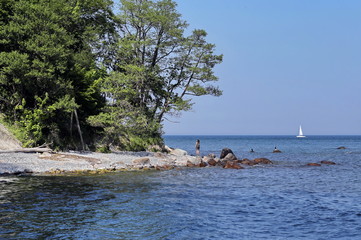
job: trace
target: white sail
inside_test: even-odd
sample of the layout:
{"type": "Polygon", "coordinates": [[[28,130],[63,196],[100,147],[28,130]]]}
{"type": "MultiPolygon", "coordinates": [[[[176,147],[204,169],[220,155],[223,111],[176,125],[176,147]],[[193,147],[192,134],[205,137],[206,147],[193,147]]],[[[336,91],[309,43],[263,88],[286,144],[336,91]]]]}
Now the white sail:
{"type": "Polygon", "coordinates": [[[301,138],[305,137],[303,134],[302,128],[300,124],[299,131],[299,135],[296,137],[301,138]]]}

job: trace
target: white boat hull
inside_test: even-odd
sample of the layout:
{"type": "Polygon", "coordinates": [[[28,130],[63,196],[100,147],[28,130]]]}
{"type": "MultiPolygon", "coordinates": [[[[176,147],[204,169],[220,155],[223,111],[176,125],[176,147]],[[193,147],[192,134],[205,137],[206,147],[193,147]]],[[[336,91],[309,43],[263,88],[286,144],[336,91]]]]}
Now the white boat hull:
{"type": "Polygon", "coordinates": [[[295,136],[298,138],[305,138],[307,136],[295,136]]]}

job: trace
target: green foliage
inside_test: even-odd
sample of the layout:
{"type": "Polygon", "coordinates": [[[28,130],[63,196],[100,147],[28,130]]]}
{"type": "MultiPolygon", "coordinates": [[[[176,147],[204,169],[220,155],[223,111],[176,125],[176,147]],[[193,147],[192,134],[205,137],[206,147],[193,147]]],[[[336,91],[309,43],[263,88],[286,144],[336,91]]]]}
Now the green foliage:
{"type": "Polygon", "coordinates": [[[162,122],[167,114],[176,114],[192,109],[193,97],[205,95],[219,96],[223,93],[213,83],[218,80],[212,69],[222,61],[222,56],[214,53],[215,46],[206,42],[206,32],[202,30],[194,30],[190,36],[185,36],[184,32],[188,25],[176,10],[176,3],[171,0],[121,0],[118,17],[112,12],[112,0],[0,0],[0,111],[4,117],[4,121],[16,127],[17,136],[25,146],[34,146],[45,143],[53,143],[52,148],[71,149],[83,148],[83,138],[88,145],[103,152],[113,149],[126,150],[144,150],[150,145],[162,145],[162,122]]]}
{"type": "Polygon", "coordinates": [[[141,108],[145,115],[152,119],[156,119],[159,123],[163,121],[165,114],[177,114],[182,111],[190,110],[193,104],[193,96],[211,95],[220,96],[222,92],[210,83],[218,80],[212,69],[222,61],[222,55],[214,54],[214,45],[206,42],[205,38],[207,34],[204,30],[196,30],[188,37],[184,37],[184,31],[188,25],[181,19],[181,15],[176,10],[176,2],[169,0],[152,1],[136,0],[122,0],[119,18],[122,24],[117,52],[117,63],[114,69],[120,73],[118,77],[123,79],[123,85],[134,89],[132,95],[126,97],[131,99],[132,105],[141,108]]]}
{"type": "Polygon", "coordinates": [[[107,50],[102,48],[100,43],[111,42],[111,37],[106,36],[114,31],[111,8],[111,1],[105,0],[83,0],[79,1],[67,0],[26,0],[8,1],[2,0],[0,6],[0,111],[5,114],[6,120],[16,125],[24,132],[22,141],[28,146],[32,146],[46,142],[53,142],[55,146],[76,148],[79,144],[79,136],[72,133],[76,127],[72,115],[73,111],[77,110],[82,128],[86,130],[89,141],[92,141],[91,136],[96,132],[87,124],[86,117],[98,113],[105,103],[99,88],[94,82],[107,75],[105,71],[97,66],[98,59],[105,55],[107,50]]]}

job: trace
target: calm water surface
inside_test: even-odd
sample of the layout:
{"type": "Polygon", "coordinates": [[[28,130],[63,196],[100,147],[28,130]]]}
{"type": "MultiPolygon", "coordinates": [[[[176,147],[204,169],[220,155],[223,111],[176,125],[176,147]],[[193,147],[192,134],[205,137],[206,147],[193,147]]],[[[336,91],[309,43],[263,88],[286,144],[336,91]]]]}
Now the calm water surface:
{"type": "Polygon", "coordinates": [[[192,153],[196,139],[200,138],[202,155],[213,152],[219,155],[220,149],[227,147],[232,148],[239,158],[267,157],[275,162],[275,165],[260,166],[239,170],[229,170],[217,168],[185,169],[166,171],[128,172],[95,176],[25,177],[0,177],[0,238],[9,239],[361,239],[361,136],[319,137],[311,137],[301,140],[286,136],[267,137],[223,136],[166,136],[166,143],[171,146],[185,149],[192,153]],[[305,163],[318,162],[322,160],[336,161],[337,165],[324,165],[320,167],[306,167],[305,163]],[[280,154],[270,154],[275,145],[284,152],[280,154]],[[347,146],[346,150],[336,150],[340,146],[347,146]],[[255,149],[255,153],[249,153],[250,148],[255,149]]]}

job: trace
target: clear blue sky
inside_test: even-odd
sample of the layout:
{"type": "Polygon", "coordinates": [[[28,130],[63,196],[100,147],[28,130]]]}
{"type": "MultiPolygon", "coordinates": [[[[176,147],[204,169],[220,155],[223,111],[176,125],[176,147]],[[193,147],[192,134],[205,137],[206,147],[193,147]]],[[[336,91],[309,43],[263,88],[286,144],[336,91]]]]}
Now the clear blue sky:
{"type": "Polygon", "coordinates": [[[361,0],[271,0],[177,0],[178,10],[190,25],[189,29],[201,28],[208,32],[207,40],[217,45],[217,53],[224,53],[224,62],[214,70],[219,78],[218,84],[223,91],[223,97],[201,97],[194,99],[196,103],[192,112],[183,113],[181,117],[171,119],[180,123],[164,122],[164,134],[238,134],[242,135],[257,134],[286,134],[296,135],[301,123],[305,135],[330,134],[361,134],[361,0]]]}

